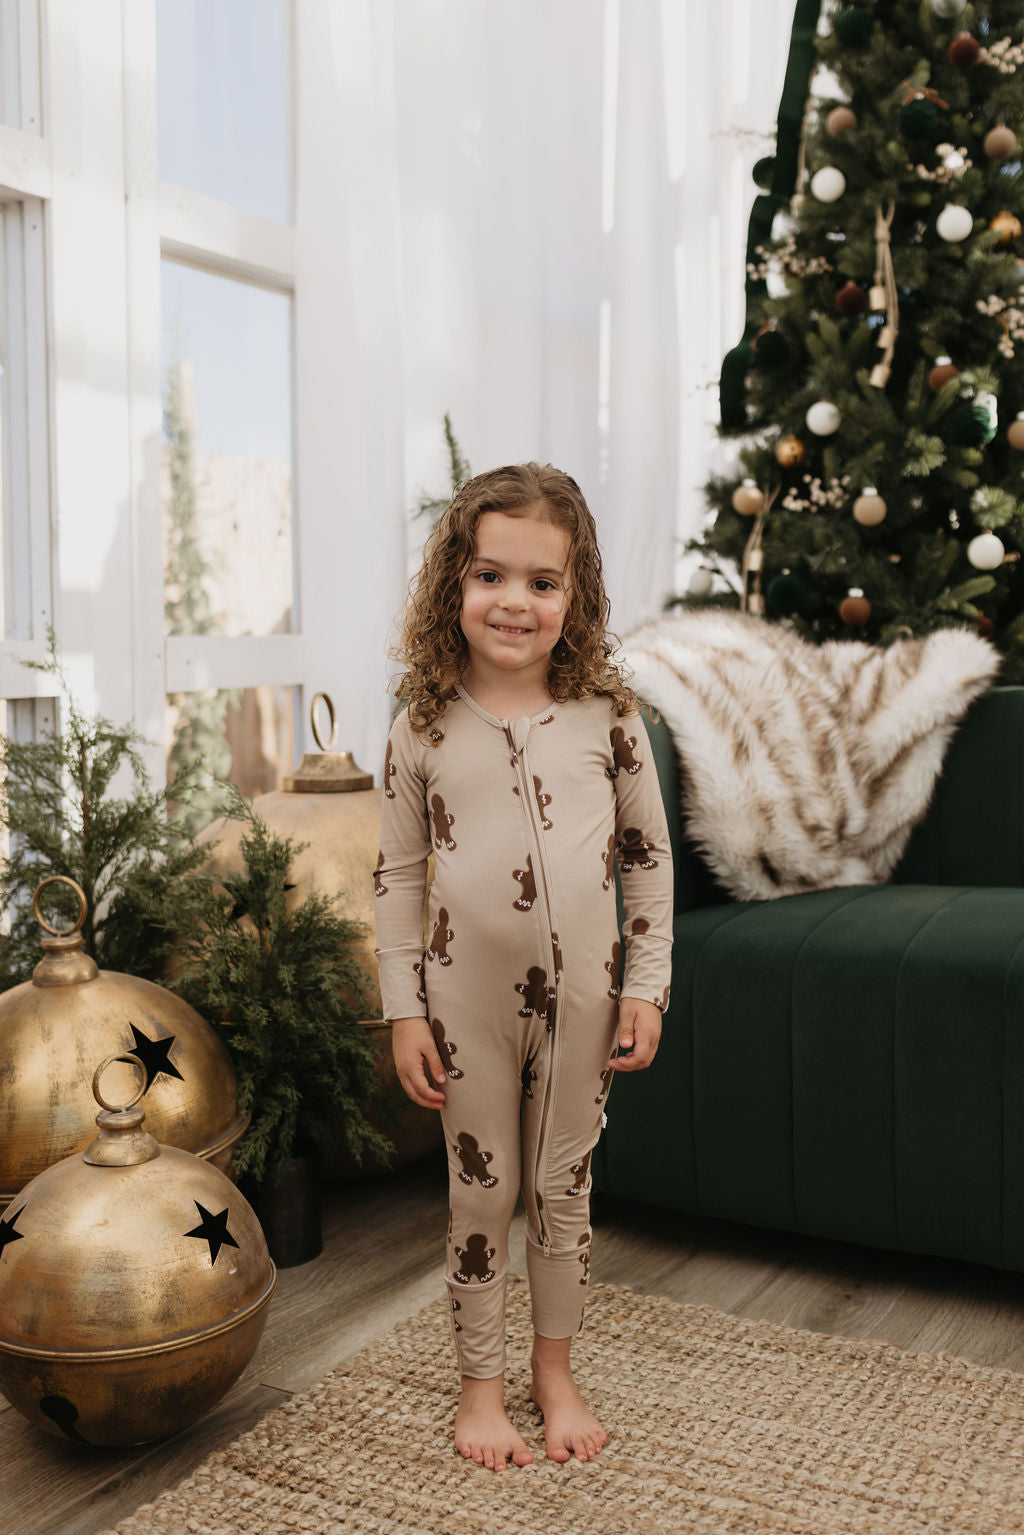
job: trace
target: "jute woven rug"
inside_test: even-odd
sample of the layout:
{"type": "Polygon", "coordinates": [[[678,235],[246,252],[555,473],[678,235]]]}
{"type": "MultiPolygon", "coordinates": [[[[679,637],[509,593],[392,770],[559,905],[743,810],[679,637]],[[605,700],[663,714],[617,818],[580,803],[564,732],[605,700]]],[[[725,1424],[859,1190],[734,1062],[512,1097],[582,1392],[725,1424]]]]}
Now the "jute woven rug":
{"type": "Polygon", "coordinates": [[[611,1437],[596,1461],[559,1466],[545,1459],[540,1416],[528,1401],[529,1312],[526,1285],[517,1281],[509,1291],[510,1413],[537,1456],[532,1466],[496,1474],[461,1460],[450,1442],[456,1398],[446,1301],[441,1298],[203,1463],[190,1478],[116,1525],[117,1535],[276,1535],[280,1532],[422,1532],[426,1535],[732,1535],[982,1535],[1024,1532],[1024,1376],[970,1365],[950,1356],[917,1355],[886,1344],[822,1336],[637,1294],[620,1286],[592,1286],[584,1332],[573,1347],[578,1377],[611,1437]]]}

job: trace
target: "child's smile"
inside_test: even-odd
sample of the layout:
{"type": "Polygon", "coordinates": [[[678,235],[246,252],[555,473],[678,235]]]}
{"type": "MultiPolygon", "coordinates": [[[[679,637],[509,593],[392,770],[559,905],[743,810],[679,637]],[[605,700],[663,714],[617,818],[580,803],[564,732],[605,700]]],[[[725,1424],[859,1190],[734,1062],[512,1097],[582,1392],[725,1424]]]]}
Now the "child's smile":
{"type": "Polygon", "coordinates": [[[536,516],[515,516],[494,512],[481,515],[476,530],[476,552],[462,587],[461,627],[469,650],[469,670],[479,683],[514,680],[518,684],[546,685],[551,653],[562,632],[569,599],[567,572],[569,541],[566,531],[536,516]]]}

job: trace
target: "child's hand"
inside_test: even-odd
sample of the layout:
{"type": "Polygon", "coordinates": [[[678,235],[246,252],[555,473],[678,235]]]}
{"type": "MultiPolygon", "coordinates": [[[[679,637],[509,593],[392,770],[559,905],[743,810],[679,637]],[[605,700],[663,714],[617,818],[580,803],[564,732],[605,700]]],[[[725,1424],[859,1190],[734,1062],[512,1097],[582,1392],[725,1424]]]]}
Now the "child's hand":
{"type": "Polygon", "coordinates": [[[656,1053],[660,1039],[662,1023],[660,1010],[652,1003],[638,998],[624,997],[620,1000],[618,1042],[620,1054],[611,1058],[607,1064],[615,1071],[633,1071],[643,1069],[650,1065],[656,1053]]]}
{"type": "Polygon", "coordinates": [[[423,1016],[394,1019],[392,1026],[392,1038],[393,1054],[398,1076],[404,1091],[416,1103],[427,1108],[440,1109],[445,1106],[445,1095],[430,1084],[435,1082],[442,1085],[446,1082],[446,1075],[428,1022],[423,1016]]]}

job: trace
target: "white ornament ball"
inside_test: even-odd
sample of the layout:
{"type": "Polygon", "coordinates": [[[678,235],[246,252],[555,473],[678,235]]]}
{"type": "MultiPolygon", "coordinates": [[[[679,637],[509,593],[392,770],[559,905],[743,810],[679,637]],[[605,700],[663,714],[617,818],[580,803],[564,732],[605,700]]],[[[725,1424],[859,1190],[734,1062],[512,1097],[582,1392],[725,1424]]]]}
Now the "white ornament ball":
{"type": "Polygon", "coordinates": [[[841,421],[841,413],[835,405],[825,400],[818,400],[808,410],[805,418],[808,428],[817,436],[828,436],[834,434],[839,428],[841,421]]]}
{"type": "Polygon", "coordinates": [[[938,216],[936,228],[940,237],[950,243],[958,243],[969,237],[973,229],[974,218],[970,210],[960,205],[951,204],[946,206],[938,216]]]}
{"type": "Polygon", "coordinates": [[[931,0],[931,9],[936,16],[942,19],[952,19],[958,17],[966,7],[967,0],[931,0]]]}
{"type": "Polygon", "coordinates": [[[983,571],[994,570],[1002,564],[1005,554],[1004,544],[993,532],[984,532],[971,540],[967,547],[967,557],[972,566],[983,571]]]}
{"type": "Polygon", "coordinates": [[[846,181],[841,171],[832,166],[825,166],[818,170],[810,180],[810,191],[817,200],[828,203],[836,201],[842,196],[846,188],[846,181]]]}
{"type": "Polygon", "coordinates": [[[696,597],[704,597],[710,595],[713,585],[713,577],[712,572],[702,567],[694,571],[690,578],[688,586],[689,593],[696,597]]]}

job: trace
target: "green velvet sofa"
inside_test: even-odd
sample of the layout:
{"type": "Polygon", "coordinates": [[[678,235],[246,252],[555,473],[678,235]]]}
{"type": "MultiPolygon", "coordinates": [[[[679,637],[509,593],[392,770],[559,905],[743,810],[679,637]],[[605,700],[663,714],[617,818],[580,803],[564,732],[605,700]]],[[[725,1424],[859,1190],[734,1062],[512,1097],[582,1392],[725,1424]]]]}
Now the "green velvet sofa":
{"type": "Polygon", "coordinates": [[[676,900],[672,994],[659,1055],[651,1070],[617,1078],[608,1102],[608,1124],[592,1159],[596,1190],[676,1210],[795,1232],[1024,1270],[1024,687],[996,688],[977,701],[955,736],[929,809],[889,885],[833,889],[766,902],[733,903],[721,892],[686,839],[680,813],[679,766],[666,724],[649,723],[674,851],[676,900]]]}

